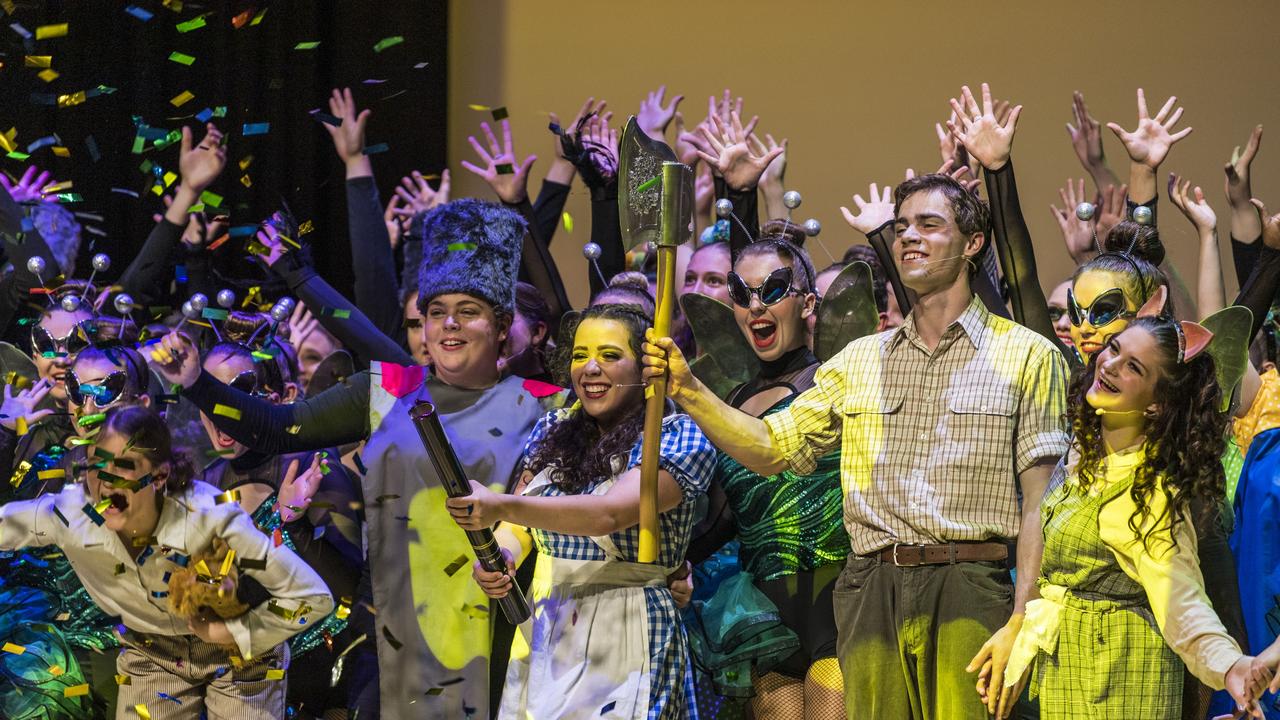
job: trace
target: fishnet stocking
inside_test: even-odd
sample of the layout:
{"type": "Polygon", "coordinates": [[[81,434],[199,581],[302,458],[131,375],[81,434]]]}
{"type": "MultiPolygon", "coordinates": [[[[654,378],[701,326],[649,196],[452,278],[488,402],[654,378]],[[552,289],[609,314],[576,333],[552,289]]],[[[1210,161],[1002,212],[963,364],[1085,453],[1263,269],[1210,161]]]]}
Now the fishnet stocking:
{"type": "Polygon", "coordinates": [[[816,662],[809,668],[806,679],[802,681],[777,673],[771,673],[753,678],[755,694],[751,703],[754,717],[760,720],[840,720],[845,717],[843,698],[843,682],[838,663],[834,658],[826,658],[816,662]]]}

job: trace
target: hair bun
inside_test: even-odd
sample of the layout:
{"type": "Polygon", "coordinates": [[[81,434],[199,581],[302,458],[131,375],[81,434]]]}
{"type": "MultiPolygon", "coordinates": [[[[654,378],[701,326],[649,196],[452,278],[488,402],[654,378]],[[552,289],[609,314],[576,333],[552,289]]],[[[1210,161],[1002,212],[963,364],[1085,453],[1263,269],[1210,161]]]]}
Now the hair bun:
{"type": "Polygon", "coordinates": [[[1157,229],[1151,225],[1143,225],[1127,219],[1117,224],[1109,231],[1102,248],[1104,252],[1124,253],[1141,258],[1158,267],[1163,263],[1166,253],[1157,229]]]}

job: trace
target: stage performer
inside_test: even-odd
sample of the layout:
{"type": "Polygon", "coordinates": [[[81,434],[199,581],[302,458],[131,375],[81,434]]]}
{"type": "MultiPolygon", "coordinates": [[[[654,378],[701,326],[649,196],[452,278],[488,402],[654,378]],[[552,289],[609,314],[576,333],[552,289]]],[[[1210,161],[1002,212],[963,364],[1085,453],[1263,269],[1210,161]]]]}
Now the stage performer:
{"type": "Polygon", "coordinates": [[[1202,326],[1161,317],[1141,317],[1107,341],[1072,384],[1067,410],[1074,436],[1069,454],[1058,468],[1042,506],[1044,554],[1038,583],[1042,597],[1029,605],[1003,684],[1019,689],[1034,676],[1044,720],[1106,716],[1177,718],[1183,713],[1183,665],[1208,686],[1228,689],[1240,708],[1253,703],[1271,677],[1269,672],[1256,672],[1211,607],[1199,566],[1193,504],[1212,512],[1223,494],[1224,474],[1221,462],[1227,422],[1211,356],[1205,350],[1211,336],[1202,326]]]}
{"type": "MultiPolygon", "coordinates": [[[[519,494],[501,495],[472,480],[473,495],[446,501],[455,520],[464,529],[488,528],[501,521],[497,536],[512,565],[529,551],[529,530],[539,553],[530,596],[535,616],[516,636],[498,717],[513,720],[529,718],[684,718],[696,716],[690,662],[683,627],[666,577],[683,565],[698,498],[706,492],[715,463],[715,450],[688,416],[670,413],[663,419],[659,476],[660,546],[657,563],[637,563],[641,443],[644,409],[640,345],[652,318],[629,305],[598,305],[585,310],[573,336],[569,374],[579,403],[544,416],[529,439],[519,494]]],[[[473,572],[478,583],[493,598],[508,593],[511,581],[507,574],[485,572],[477,562],[473,572]]]]}
{"type": "MultiPolygon", "coordinates": [[[[1039,502],[1053,467],[1068,447],[1064,423],[1066,364],[1049,340],[987,311],[971,291],[970,280],[987,248],[988,207],[953,178],[934,174],[909,179],[896,189],[894,259],[903,283],[919,296],[903,327],[855,341],[817,370],[813,387],[797,396],[789,407],[760,420],[726,405],[693,377],[684,358],[665,337],[645,344],[646,377],[669,373],[668,392],[698,423],[717,446],[756,473],[812,472],[818,458],[840,447],[845,522],[853,550],[833,592],[848,717],[988,718],[988,709],[972,694],[973,678],[964,671],[992,661],[997,678],[1018,630],[1040,566],[1039,502]],[[1018,585],[1015,593],[1008,569],[1008,543],[1018,539],[1018,585]]],[[[1010,133],[1017,111],[1000,131],[1010,133]]]]}

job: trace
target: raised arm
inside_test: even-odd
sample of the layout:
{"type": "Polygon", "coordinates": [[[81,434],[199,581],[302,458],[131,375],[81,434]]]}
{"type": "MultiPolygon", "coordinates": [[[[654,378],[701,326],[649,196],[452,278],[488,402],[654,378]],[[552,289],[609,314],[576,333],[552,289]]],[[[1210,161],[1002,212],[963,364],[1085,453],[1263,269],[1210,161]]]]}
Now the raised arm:
{"type": "Polygon", "coordinates": [[[1231,161],[1225,164],[1225,189],[1231,213],[1229,229],[1237,281],[1242,287],[1251,269],[1258,259],[1259,247],[1257,241],[1262,237],[1262,227],[1255,209],[1251,203],[1251,165],[1258,151],[1262,135],[1262,125],[1257,125],[1252,133],[1242,153],[1238,145],[1234,150],[1231,161]]]}
{"type": "Polygon", "coordinates": [[[749,142],[757,120],[753,118],[744,126],[738,111],[732,111],[728,123],[721,119],[718,114],[712,115],[710,124],[699,127],[698,154],[723,180],[728,199],[733,202],[738,220],[745,226],[745,230],[736,222],[730,222],[730,241],[733,257],[758,236],[759,220],[757,202],[757,188],[761,177],[772,162],[784,152],[783,147],[765,148],[762,144],[749,142]]]}
{"type": "Polygon", "coordinates": [[[887,185],[881,190],[876,183],[870,183],[868,200],[864,200],[861,195],[855,194],[853,200],[858,212],[854,213],[847,207],[840,208],[845,221],[856,230],[864,234],[876,254],[886,278],[892,287],[900,309],[904,316],[911,311],[914,296],[902,283],[898,273],[898,267],[892,252],[892,246],[895,238],[894,227],[894,208],[892,187],[887,185]]]}
{"type": "Polygon", "coordinates": [[[6,254],[13,265],[13,273],[0,282],[0,334],[5,334],[22,304],[32,301],[31,289],[42,287],[42,280],[29,267],[29,262],[38,257],[46,269],[42,274],[49,279],[58,273],[58,263],[35,223],[26,213],[23,203],[36,203],[41,201],[41,189],[45,187],[50,176],[31,165],[15,184],[0,172],[0,186],[6,191],[0,194],[0,236],[4,238],[6,254]]]}
{"type": "Polygon", "coordinates": [[[1113,131],[1122,142],[1130,158],[1129,199],[1137,205],[1144,205],[1157,199],[1157,174],[1160,164],[1164,161],[1173,145],[1180,141],[1192,132],[1190,126],[1174,133],[1173,128],[1183,114],[1183,108],[1175,106],[1178,98],[1171,96],[1153,118],[1149,114],[1143,89],[1139,88],[1137,92],[1138,125],[1131,133],[1112,121],[1106,126],[1113,131]]]}
{"type": "Polygon", "coordinates": [[[1105,158],[1100,123],[1090,115],[1085,99],[1080,91],[1075,91],[1073,95],[1072,110],[1074,124],[1068,123],[1066,127],[1074,151],[1082,166],[1094,181],[1095,189],[1100,192],[1107,187],[1114,187],[1122,185],[1108,165],[1105,158]]]}
{"type": "Polygon", "coordinates": [[[201,200],[202,193],[217,179],[226,163],[226,150],[222,143],[223,135],[212,123],[206,125],[206,136],[193,148],[191,128],[183,127],[179,158],[180,184],[163,216],[149,236],[143,247],[121,276],[119,284],[134,296],[135,300],[144,305],[161,301],[173,270],[173,256],[179,248],[178,243],[188,225],[190,209],[201,200]]]}
{"type": "Polygon", "coordinates": [[[201,409],[221,430],[240,442],[263,453],[276,454],[324,449],[362,440],[369,435],[369,408],[370,376],[368,371],[357,373],[315,397],[287,405],[276,405],[242,392],[219,381],[201,370],[198,352],[186,336],[174,331],[149,348],[151,365],[167,383],[183,387],[183,394],[201,409]]]}
{"type": "Polygon", "coordinates": [[[335,151],[345,168],[349,236],[354,274],[354,303],[381,333],[403,345],[402,317],[394,254],[370,159],[365,152],[367,125],[372,112],[367,109],[359,111],[350,88],[333,90],[328,102],[330,113],[339,120],[339,124],[321,123],[332,139],[335,151]]]}
{"type": "Polygon", "coordinates": [[[1194,227],[1199,243],[1199,268],[1197,288],[1197,303],[1200,316],[1206,318],[1226,306],[1226,301],[1217,236],[1217,216],[1205,200],[1203,190],[1197,186],[1192,190],[1190,181],[1172,173],[1169,177],[1168,192],[1171,201],[1183,214],[1194,227]]]}

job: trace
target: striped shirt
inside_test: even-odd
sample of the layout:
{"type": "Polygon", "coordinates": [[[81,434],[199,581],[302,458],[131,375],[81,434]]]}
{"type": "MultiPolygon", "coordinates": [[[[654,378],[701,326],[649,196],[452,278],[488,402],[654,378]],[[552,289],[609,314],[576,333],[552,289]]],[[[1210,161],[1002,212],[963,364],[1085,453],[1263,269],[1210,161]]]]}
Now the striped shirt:
{"type": "Polygon", "coordinates": [[[1068,449],[1065,415],[1067,371],[1064,359],[1048,340],[1013,322],[990,313],[976,297],[944,332],[936,349],[930,352],[915,331],[913,314],[897,329],[856,340],[818,369],[814,387],[799,395],[788,409],[765,418],[775,445],[794,472],[811,473],[817,459],[840,444],[845,521],[854,553],[868,554],[895,544],[922,544],[1016,538],[1021,522],[1016,475],[1041,461],[1059,458],[1068,449]]]}

